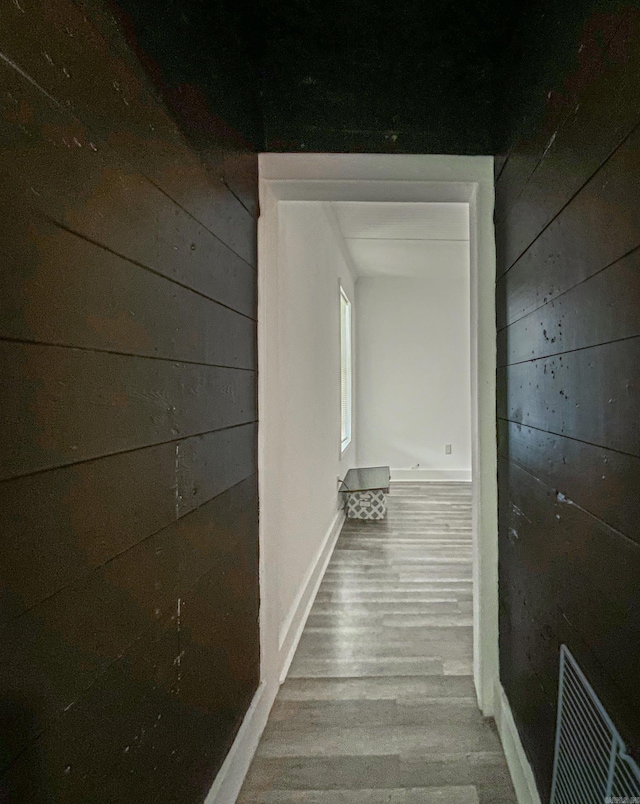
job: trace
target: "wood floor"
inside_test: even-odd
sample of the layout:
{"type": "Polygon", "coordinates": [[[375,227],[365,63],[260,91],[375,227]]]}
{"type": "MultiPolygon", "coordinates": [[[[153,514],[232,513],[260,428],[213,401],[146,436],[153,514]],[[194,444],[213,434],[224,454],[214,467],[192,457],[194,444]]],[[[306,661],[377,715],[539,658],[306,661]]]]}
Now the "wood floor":
{"type": "Polygon", "coordinates": [[[346,521],[317,596],[287,678],[280,691],[238,801],[242,804],[437,804],[515,804],[516,800],[493,721],[483,718],[477,708],[472,679],[471,492],[469,484],[396,484],[390,492],[387,520],[380,522],[346,521]]]}

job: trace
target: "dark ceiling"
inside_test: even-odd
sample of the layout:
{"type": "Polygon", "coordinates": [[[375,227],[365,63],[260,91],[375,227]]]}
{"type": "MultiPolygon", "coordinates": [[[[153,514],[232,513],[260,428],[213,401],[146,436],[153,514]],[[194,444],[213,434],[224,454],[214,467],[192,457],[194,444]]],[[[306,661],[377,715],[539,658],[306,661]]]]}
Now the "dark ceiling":
{"type": "Polygon", "coordinates": [[[515,22],[517,4],[490,0],[453,2],[449,0],[289,0],[265,4],[265,36],[260,75],[267,150],[403,151],[465,153],[492,153],[494,138],[493,124],[497,64],[515,22]]]}
{"type": "MultiPolygon", "coordinates": [[[[521,98],[515,88],[526,81],[529,96],[538,83],[543,93],[558,59],[552,53],[563,51],[562,38],[598,5],[615,0],[457,0],[194,0],[113,0],[141,56],[152,66],[162,90],[204,100],[212,114],[224,120],[258,150],[482,154],[500,153],[507,145],[521,98]]],[[[187,111],[185,130],[194,136],[187,111]]]]}

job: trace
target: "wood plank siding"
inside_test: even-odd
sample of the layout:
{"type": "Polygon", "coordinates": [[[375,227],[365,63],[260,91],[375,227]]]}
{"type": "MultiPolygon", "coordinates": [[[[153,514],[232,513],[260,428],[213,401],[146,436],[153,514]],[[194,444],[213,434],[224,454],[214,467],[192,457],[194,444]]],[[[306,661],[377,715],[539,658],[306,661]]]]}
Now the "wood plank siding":
{"type": "Polygon", "coordinates": [[[640,527],[640,397],[637,390],[640,359],[640,216],[640,16],[635,12],[591,10],[577,27],[564,24],[567,11],[556,7],[531,27],[530,38],[546,42],[548,52],[527,68],[550,79],[538,94],[545,99],[542,113],[521,119],[520,132],[502,165],[496,183],[499,481],[500,672],[543,802],[549,796],[553,757],[560,643],[569,645],[638,760],[640,756],[640,527]],[[565,30],[561,51],[552,31],[565,30]]]}
{"type": "Polygon", "coordinates": [[[201,100],[198,143],[183,135],[193,124],[192,112],[179,99],[195,92],[186,78],[177,86],[160,60],[153,69],[136,48],[137,19],[115,16],[103,0],[24,0],[0,4],[1,163],[0,226],[4,265],[0,281],[1,449],[0,456],[1,697],[0,800],[15,802],[193,802],[203,800],[249,706],[259,678],[256,410],[256,266],[257,158],[252,144],[210,99],[201,100]]]}

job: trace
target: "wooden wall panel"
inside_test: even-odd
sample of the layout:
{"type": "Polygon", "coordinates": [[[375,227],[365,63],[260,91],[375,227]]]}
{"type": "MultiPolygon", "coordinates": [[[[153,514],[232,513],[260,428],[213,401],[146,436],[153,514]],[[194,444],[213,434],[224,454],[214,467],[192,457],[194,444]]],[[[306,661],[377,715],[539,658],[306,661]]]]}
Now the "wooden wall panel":
{"type": "Polygon", "coordinates": [[[254,275],[233,277],[225,272],[218,279],[219,287],[208,289],[247,311],[239,313],[150,270],[146,270],[25,210],[21,210],[19,219],[9,230],[15,239],[9,247],[9,256],[15,269],[3,276],[0,292],[0,334],[10,339],[27,340],[212,365],[250,369],[255,366],[256,326],[254,319],[254,275]]]}
{"type": "Polygon", "coordinates": [[[628,493],[640,476],[640,458],[587,443],[582,441],[504,420],[498,422],[499,454],[522,468],[596,517],[640,544],[640,496],[628,493]]]}
{"type": "MultiPolygon", "coordinates": [[[[163,68],[131,49],[133,28],[119,29],[120,11],[100,0],[25,0],[0,7],[0,238],[5,262],[0,283],[1,441],[0,465],[1,699],[0,799],[19,802],[202,801],[233,740],[259,681],[259,602],[256,455],[256,299],[257,157],[197,87],[182,86],[177,96],[159,81],[163,68]],[[181,95],[199,98],[198,150],[187,136],[195,121],[179,118],[181,95]]],[[[225,107],[239,106],[235,94],[225,107]]]]}
{"type": "MultiPolygon", "coordinates": [[[[257,578],[257,505],[255,475],[182,518],[157,536],[155,547],[181,554],[174,572],[169,571],[170,561],[163,559],[162,588],[137,590],[136,575],[142,565],[134,559],[110,572],[136,599],[121,596],[127,612],[146,622],[144,630],[122,655],[105,659],[95,681],[82,695],[71,701],[75,678],[67,676],[28,699],[8,698],[14,706],[6,714],[10,725],[22,721],[21,735],[29,728],[37,737],[9,768],[0,789],[19,800],[32,801],[202,801],[210,783],[211,768],[219,765],[239,725],[258,666],[258,647],[255,641],[250,650],[236,636],[250,629],[258,599],[249,600],[243,591],[247,575],[257,578]],[[193,631],[193,619],[207,638],[193,631]]],[[[74,615],[70,606],[66,611],[73,618],[72,650],[79,650],[91,627],[91,616],[74,615]]],[[[51,639],[52,649],[65,654],[61,636],[51,639]]],[[[34,669],[41,670],[49,659],[41,655],[34,669]]]]}
{"type": "Polygon", "coordinates": [[[640,251],[636,250],[617,262],[526,315],[501,330],[498,335],[500,352],[505,364],[511,364],[604,344],[640,335],[640,251]]]}
{"type": "Polygon", "coordinates": [[[0,483],[0,504],[10,537],[0,542],[0,572],[2,579],[2,625],[47,598],[74,580],[87,574],[248,476],[256,463],[255,425],[249,424],[226,430],[74,464],[65,467],[29,475],[0,483]],[[47,547],[47,561],[42,563],[41,554],[44,543],[47,547]]]}
{"type": "Polygon", "coordinates": [[[4,416],[1,425],[4,447],[3,461],[0,465],[0,477],[10,477],[130,449],[139,448],[254,421],[256,417],[255,377],[254,372],[114,354],[6,341],[0,344],[0,364],[5,383],[0,391],[4,416]]]}
{"type": "MultiPolygon", "coordinates": [[[[112,249],[80,237],[40,215],[13,194],[6,192],[0,199],[0,230],[7,245],[6,257],[13,269],[1,277],[2,327],[18,328],[16,332],[6,332],[7,336],[24,337],[26,328],[38,326],[52,329],[54,325],[42,320],[40,308],[22,310],[26,296],[35,296],[36,301],[48,297],[57,308],[66,303],[66,309],[58,311],[55,328],[63,326],[62,316],[70,316],[73,298],[77,296],[79,311],[75,315],[80,318],[85,307],[99,301],[98,289],[113,300],[116,293],[126,294],[127,284],[147,282],[144,291],[153,292],[153,288],[170,288],[181,299],[193,298],[180,292],[178,285],[250,318],[256,318],[255,270],[215,238],[207,238],[205,252],[201,260],[193,258],[172,261],[165,272],[161,263],[141,266],[118,256],[112,249]],[[166,284],[146,276],[138,267],[146,267],[148,272],[172,281],[166,284]],[[119,272],[119,282],[106,287],[109,278],[113,272],[119,272]],[[91,286],[99,286],[92,296],[91,286]]],[[[174,242],[172,250],[180,250],[178,243],[174,242]]],[[[132,301],[142,304],[131,293],[132,301]]]]}
{"type": "Polygon", "coordinates": [[[0,571],[2,578],[2,625],[120,553],[165,527],[175,519],[175,459],[176,447],[172,442],[25,476],[0,483],[0,506],[6,531],[0,546],[0,571]],[[46,544],[46,562],[41,556],[46,544]]]}
{"type": "MultiPolygon", "coordinates": [[[[500,224],[505,218],[520,196],[527,182],[539,164],[554,134],[568,113],[568,109],[564,101],[564,95],[551,91],[544,108],[544,116],[533,135],[507,158],[496,181],[495,218],[496,224],[500,224]]],[[[499,227],[496,234],[501,235],[504,227],[499,227]]]]}
{"type": "MultiPolygon", "coordinates": [[[[502,589],[513,588],[505,594],[510,606],[519,597],[522,610],[518,620],[508,625],[515,630],[512,640],[520,643],[529,656],[527,663],[544,689],[548,704],[554,706],[557,684],[559,638],[572,640],[578,637],[586,643],[592,659],[602,668],[593,685],[617,719],[617,724],[634,751],[640,747],[638,736],[640,699],[634,680],[640,670],[639,651],[628,650],[622,658],[619,646],[623,635],[629,646],[637,644],[640,600],[637,589],[637,577],[640,560],[640,546],[625,538],[571,501],[560,499],[553,490],[511,462],[501,466],[501,480],[509,495],[501,520],[500,556],[502,589]],[[612,666],[608,659],[613,653],[621,658],[612,666]],[[560,614],[570,627],[557,625],[560,614]],[[541,649],[545,641],[549,642],[550,650],[541,649]]],[[[509,657],[501,656],[501,666],[507,666],[509,657]]],[[[522,667],[514,672],[523,673],[522,667]]]]}
{"type": "MultiPolygon", "coordinates": [[[[626,539],[571,501],[564,499],[543,483],[513,463],[504,469],[511,494],[506,518],[507,536],[503,543],[503,559],[515,570],[511,576],[513,585],[521,588],[530,572],[538,576],[535,588],[531,588],[526,596],[530,615],[544,621],[559,602],[561,609],[579,633],[589,633],[593,653],[605,667],[609,656],[616,652],[621,630],[625,631],[629,644],[636,644],[638,638],[640,597],[636,588],[640,561],[640,545],[626,539]],[[602,561],[602,553],[608,556],[607,562],[602,561]]],[[[628,651],[608,670],[613,680],[628,690],[628,699],[637,708],[640,703],[640,693],[632,681],[640,668],[638,651],[628,651]]]]}
{"type": "Polygon", "coordinates": [[[254,423],[210,433],[183,440],[176,445],[176,472],[178,479],[178,514],[184,515],[248,476],[254,469],[257,463],[257,432],[254,423]]]}
{"type": "Polygon", "coordinates": [[[60,225],[141,265],[149,267],[181,283],[199,290],[210,271],[211,259],[227,259],[229,250],[249,264],[255,264],[255,220],[251,227],[251,239],[238,252],[236,243],[225,243],[122,158],[118,149],[110,145],[97,145],[90,129],[47,97],[18,73],[0,61],[0,77],[7,90],[0,98],[0,112],[5,123],[0,141],[0,152],[11,187],[31,206],[60,225]]]}
{"type": "MultiPolygon", "coordinates": [[[[53,0],[44,8],[35,0],[26,0],[25,4],[6,4],[0,21],[6,33],[5,55],[20,66],[46,94],[90,129],[94,148],[104,146],[112,156],[147,177],[234,250],[255,265],[255,229],[252,215],[225,184],[224,165],[216,165],[215,173],[205,170],[200,157],[187,147],[178,130],[158,101],[153,88],[143,84],[137,75],[112,54],[109,42],[105,41],[82,9],[71,0],[53,0]]],[[[12,93],[15,101],[22,96],[12,93]]]]}
{"type": "MultiPolygon", "coordinates": [[[[506,122],[516,131],[517,147],[510,149],[510,154],[497,180],[495,219],[500,224],[517,202],[535,172],[552,153],[555,142],[563,127],[576,112],[594,83],[603,78],[616,42],[626,39],[622,29],[632,30],[636,21],[633,15],[587,2],[566,9],[563,20],[549,12],[549,4],[539,3],[524,12],[512,35],[511,42],[505,53],[504,73],[500,76],[504,93],[501,106],[502,126],[506,122]],[[549,47],[555,47],[556,58],[552,61],[547,58],[549,47]],[[529,34],[534,28],[540,35],[535,41],[529,34]],[[558,44],[566,50],[558,59],[558,44]],[[527,88],[522,98],[522,84],[527,88]],[[522,70],[518,76],[518,61],[522,70]]],[[[506,132],[508,145],[514,143],[514,130],[506,132]]],[[[614,53],[615,58],[621,58],[622,54],[614,53]]],[[[504,234],[499,227],[498,235],[504,234]]]]}
{"type": "MultiPolygon", "coordinates": [[[[564,74],[547,92],[560,97],[564,113],[550,111],[512,145],[497,184],[496,232],[499,264],[496,293],[498,331],[500,675],[544,801],[550,793],[560,644],[569,645],[636,757],[640,760],[640,700],[636,683],[640,673],[640,593],[637,581],[640,570],[640,436],[639,419],[640,313],[638,201],[640,99],[638,77],[640,66],[640,14],[629,9],[604,16],[595,11],[570,46],[577,50],[591,39],[600,45],[585,48],[576,72],[564,74]]],[[[567,54],[551,51],[540,58],[562,64],[567,54]]],[[[564,10],[557,8],[549,25],[562,25],[564,10]]],[[[542,29],[530,30],[530,37],[541,37],[542,29]]]]}
{"type": "Polygon", "coordinates": [[[600,346],[509,366],[498,371],[498,415],[502,418],[640,457],[640,397],[636,391],[637,381],[636,374],[640,359],[640,339],[635,338],[600,346]]]}
{"type": "Polygon", "coordinates": [[[606,41],[608,31],[602,32],[600,39],[603,44],[593,42],[593,37],[587,37],[578,48],[579,63],[575,74],[567,79],[557,113],[549,115],[538,132],[548,138],[538,161],[506,214],[500,221],[498,232],[504,265],[511,266],[539,234],[636,126],[638,107],[640,103],[640,57],[637,46],[640,33],[621,21],[610,41],[606,41]],[[592,130],[598,130],[598,137],[592,137],[592,130]]]}
{"type": "MultiPolygon", "coordinates": [[[[85,689],[142,634],[156,621],[162,622],[175,615],[178,599],[187,594],[197,579],[216,566],[229,579],[219,594],[240,594],[241,588],[233,579],[238,570],[226,543],[217,545],[217,555],[199,549],[194,556],[183,530],[192,527],[192,522],[179,520],[118,555],[81,581],[71,585],[35,606],[4,629],[2,651],[2,684],[4,701],[20,696],[33,702],[34,723],[40,730],[77,700],[85,689]]],[[[229,611],[225,619],[208,617],[198,626],[210,636],[212,652],[223,655],[230,640],[218,641],[215,632],[226,631],[229,611]]],[[[24,747],[30,736],[21,729],[15,742],[14,752],[2,759],[2,766],[24,747]]],[[[4,751],[9,751],[13,742],[5,732],[4,751]]],[[[248,667],[238,677],[239,682],[252,668],[248,667]]],[[[242,604],[242,596],[234,605],[242,604]]],[[[208,533],[211,541],[215,534],[208,533]]]]}
{"type": "Polygon", "coordinates": [[[545,230],[517,262],[498,281],[505,284],[506,303],[501,307],[498,320],[499,327],[506,325],[608,266],[636,248],[640,240],[640,224],[634,209],[640,198],[640,190],[633,178],[640,166],[640,130],[636,130],[613,155],[545,230]]]}

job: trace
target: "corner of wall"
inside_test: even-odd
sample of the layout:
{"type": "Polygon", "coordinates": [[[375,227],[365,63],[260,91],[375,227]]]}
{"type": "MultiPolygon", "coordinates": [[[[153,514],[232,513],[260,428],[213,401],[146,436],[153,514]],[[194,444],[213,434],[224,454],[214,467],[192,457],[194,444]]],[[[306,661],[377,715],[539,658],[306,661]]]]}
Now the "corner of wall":
{"type": "Polygon", "coordinates": [[[351,277],[352,281],[355,287],[358,274],[350,252],[348,248],[341,228],[338,221],[334,210],[330,202],[323,202],[322,207],[331,229],[338,247],[351,277]]]}
{"type": "Polygon", "coordinates": [[[541,804],[540,798],[532,769],[523,747],[515,722],[508,699],[500,681],[496,681],[494,694],[495,702],[495,721],[502,744],[515,791],[518,804],[541,804]]]}
{"type": "Polygon", "coordinates": [[[277,690],[270,690],[268,684],[262,681],[255,694],[236,737],[206,797],[204,804],[235,804],[237,798],[265,727],[277,690]]]}

